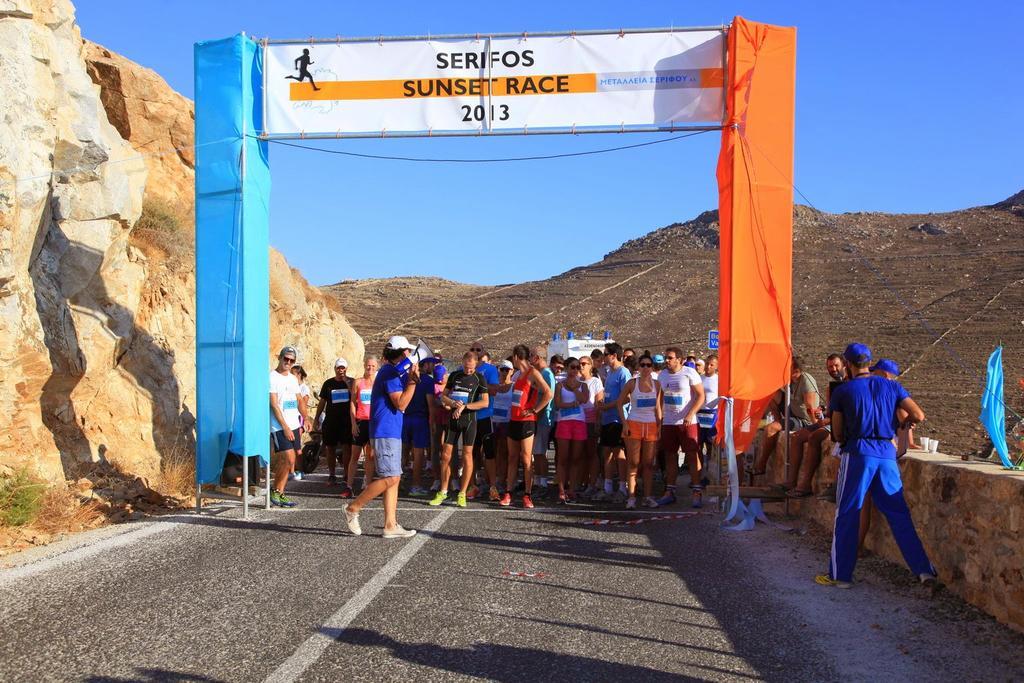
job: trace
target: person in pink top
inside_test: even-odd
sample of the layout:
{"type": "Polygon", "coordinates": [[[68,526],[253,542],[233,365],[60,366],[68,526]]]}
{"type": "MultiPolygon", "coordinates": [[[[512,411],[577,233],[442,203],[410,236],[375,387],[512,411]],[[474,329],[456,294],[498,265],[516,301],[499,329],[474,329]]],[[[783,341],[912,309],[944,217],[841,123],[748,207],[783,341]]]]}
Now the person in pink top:
{"type": "Polygon", "coordinates": [[[353,494],[354,480],[360,454],[365,453],[364,476],[364,485],[373,480],[374,470],[374,455],[369,426],[372,388],[379,366],[378,357],[369,354],[364,360],[364,375],[355,381],[351,404],[351,411],[353,423],[353,444],[351,448],[350,461],[346,468],[346,489],[341,493],[341,498],[350,498],[353,494]]]}
{"type": "Polygon", "coordinates": [[[557,412],[556,443],[556,469],[558,477],[559,503],[564,504],[576,501],[576,487],[581,478],[581,474],[584,446],[588,436],[586,420],[583,407],[590,402],[589,385],[581,378],[579,358],[570,358],[565,362],[566,378],[557,383],[554,393],[554,401],[557,412]]]}

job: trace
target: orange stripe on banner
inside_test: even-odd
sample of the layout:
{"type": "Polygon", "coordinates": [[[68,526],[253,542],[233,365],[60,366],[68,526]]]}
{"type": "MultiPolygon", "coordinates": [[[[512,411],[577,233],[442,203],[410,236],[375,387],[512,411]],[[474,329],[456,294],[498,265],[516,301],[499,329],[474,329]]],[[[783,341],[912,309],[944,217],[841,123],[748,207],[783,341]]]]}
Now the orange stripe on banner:
{"type": "Polygon", "coordinates": [[[472,97],[487,96],[493,81],[493,96],[507,96],[592,93],[597,92],[597,73],[577,74],[531,75],[488,78],[433,78],[355,81],[326,81],[318,83],[316,91],[311,83],[290,83],[289,99],[293,101],[332,100],[411,99],[433,97],[472,97]]]}
{"type": "Polygon", "coordinates": [[[724,74],[724,69],[720,68],[705,68],[700,70],[700,88],[723,88],[725,83],[724,74]]]}

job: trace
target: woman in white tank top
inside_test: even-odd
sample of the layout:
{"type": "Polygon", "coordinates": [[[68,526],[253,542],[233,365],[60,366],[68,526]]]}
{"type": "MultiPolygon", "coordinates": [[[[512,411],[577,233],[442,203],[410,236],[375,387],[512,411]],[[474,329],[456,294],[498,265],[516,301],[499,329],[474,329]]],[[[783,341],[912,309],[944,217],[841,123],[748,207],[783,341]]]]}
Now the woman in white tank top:
{"type": "Polygon", "coordinates": [[[604,401],[603,383],[601,379],[593,374],[593,360],[590,356],[582,355],[579,360],[581,373],[581,380],[587,384],[590,393],[588,401],[583,407],[587,430],[587,435],[581,471],[587,487],[582,497],[590,499],[598,490],[598,481],[601,464],[598,455],[599,420],[595,405],[597,401],[604,401]]]}
{"type": "Polygon", "coordinates": [[[627,465],[627,485],[628,497],[626,509],[636,508],[636,481],[638,469],[642,466],[642,474],[645,494],[644,505],[651,508],[658,507],[653,488],[654,463],[663,419],[663,393],[660,383],[652,377],[653,359],[645,355],[639,359],[639,376],[629,381],[625,386],[617,401],[617,408],[625,426],[624,434],[627,465]],[[628,418],[624,409],[627,401],[630,407],[628,418]]]}

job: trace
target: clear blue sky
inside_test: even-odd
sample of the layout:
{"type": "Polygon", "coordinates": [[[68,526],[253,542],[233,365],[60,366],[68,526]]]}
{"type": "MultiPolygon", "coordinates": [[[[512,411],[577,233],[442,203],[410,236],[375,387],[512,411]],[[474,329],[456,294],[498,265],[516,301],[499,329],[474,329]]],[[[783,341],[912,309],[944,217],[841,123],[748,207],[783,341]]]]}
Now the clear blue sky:
{"type": "MultiPolygon", "coordinates": [[[[79,0],[76,4],[83,35],[159,72],[177,91],[192,96],[192,43],[244,31],[258,37],[353,36],[558,30],[722,24],[738,14],[748,19],[798,27],[796,183],[820,209],[831,211],[928,212],[994,203],[1024,188],[1024,139],[1019,130],[1024,103],[1020,28],[1024,23],[1024,3],[754,1],[736,2],[632,2],[403,3],[120,0],[79,0]]],[[[598,259],[626,240],[717,206],[714,172],[718,142],[716,132],[632,151],[565,160],[487,165],[433,165],[364,160],[273,147],[272,243],[316,285],[351,278],[417,274],[488,284],[543,278],[598,259]],[[408,248],[381,250],[382,240],[401,240],[408,248]],[[528,239],[539,247],[527,258],[521,247],[528,239]],[[468,257],[462,246],[480,246],[468,257]]],[[[367,140],[328,144],[352,151],[424,157],[498,157],[571,152],[641,142],[658,136],[632,134],[493,139],[367,140]]]]}

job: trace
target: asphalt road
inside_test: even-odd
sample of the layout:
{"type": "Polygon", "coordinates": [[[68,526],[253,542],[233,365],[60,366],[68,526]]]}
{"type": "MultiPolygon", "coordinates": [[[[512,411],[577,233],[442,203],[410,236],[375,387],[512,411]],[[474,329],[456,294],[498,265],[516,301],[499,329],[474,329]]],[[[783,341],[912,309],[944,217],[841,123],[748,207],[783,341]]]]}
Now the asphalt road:
{"type": "MultiPolygon", "coordinates": [[[[0,573],[0,680],[167,681],[593,680],[597,681],[760,680],[815,681],[840,679],[836,648],[808,633],[806,616],[794,602],[781,599],[754,555],[756,547],[719,528],[720,516],[714,512],[675,519],[651,520],[649,514],[576,508],[500,509],[481,502],[466,509],[428,507],[421,501],[402,499],[399,519],[406,527],[429,530],[410,540],[382,540],[380,508],[362,513],[364,536],[355,538],[346,532],[340,501],[317,476],[293,488],[301,508],[255,512],[247,522],[234,509],[217,515],[168,517],[62,556],[0,573]],[[584,522],[598,518],[644,523],[595,525],[584,522]]],[[[768,542],[786,535],[765,527],[768,542]]],[[[869,631],[867,624],[843,627],[869,631]]],[[[846,609],[859,610],[856,598],[846,609]]]]}

